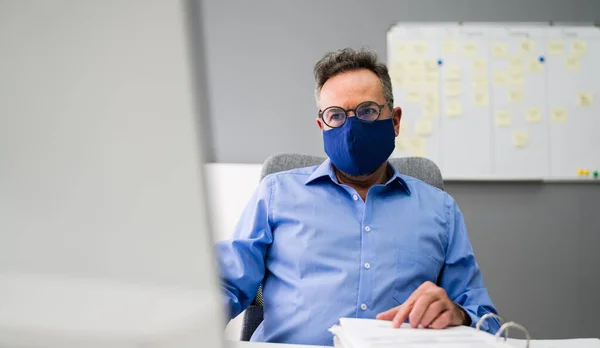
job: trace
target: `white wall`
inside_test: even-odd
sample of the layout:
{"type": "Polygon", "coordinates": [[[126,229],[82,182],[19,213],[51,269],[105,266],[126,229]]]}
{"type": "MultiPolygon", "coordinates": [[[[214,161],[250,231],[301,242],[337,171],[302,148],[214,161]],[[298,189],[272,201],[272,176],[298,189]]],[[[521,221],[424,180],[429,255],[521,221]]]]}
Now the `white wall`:
{"type": "Polygon", "coordinates": [[[0,271],[12,271],[94,276],[190,287],[204,287],[214,283],[204,205],[199,195],[202,191],[196,121],[183,2],[154,0],[68,1],[2,0],[0,7],[0,271]]]}
{"type": "Polygon", "coordinates": [[[229,238],[243,210],[259,184],[262,165],[258,164],[209,163],[204,165],[207,185],[207,193],[211,206],[212,212],[211,221],[214,235],[216,239],[220,240],[229,238]]]}

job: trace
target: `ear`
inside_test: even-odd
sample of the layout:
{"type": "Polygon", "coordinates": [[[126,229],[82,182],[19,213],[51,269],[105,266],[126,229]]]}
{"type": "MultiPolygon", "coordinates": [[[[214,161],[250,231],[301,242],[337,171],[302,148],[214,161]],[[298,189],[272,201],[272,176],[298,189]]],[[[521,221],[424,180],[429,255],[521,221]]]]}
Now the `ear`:
{"type": "Polygon", "coordinates": [[[316,122],[320,130],[323,131],[323,123],[321,119],[317,117],[316,120],[316,122]]]}
{"type": "Polygon", "coordinates": [[[395,133],[396,138],[399,134],[400,128],[400,123],[402,115],[402,109],[399,107],[395,107],[393,110],[393,114],[392,116],[395,133]]]}

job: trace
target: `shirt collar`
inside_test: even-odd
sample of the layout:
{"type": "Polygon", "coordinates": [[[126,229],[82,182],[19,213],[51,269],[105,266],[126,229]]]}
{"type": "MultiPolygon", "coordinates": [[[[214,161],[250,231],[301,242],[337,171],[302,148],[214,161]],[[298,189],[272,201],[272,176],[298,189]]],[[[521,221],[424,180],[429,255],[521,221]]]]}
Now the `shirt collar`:
{"type": "MultiPolygon", "coordinates": [[[[306,186],[317,180],[324,177],[329,177],[334,183],[339,185],[339,182],[334,172],[333,167],[329,158],[327,158],[322,164],[318,166],[308,178],[305,183],[306,186]]],[[[406,182],[395,166],[391,165],[388,161],[388,166],[392,169],[393,173],[391,178],[385,183],[385,187],[386,186],[394,182],[396,182],[402,187],[404,191],[410,195],[411,192],[406,182]]]]}

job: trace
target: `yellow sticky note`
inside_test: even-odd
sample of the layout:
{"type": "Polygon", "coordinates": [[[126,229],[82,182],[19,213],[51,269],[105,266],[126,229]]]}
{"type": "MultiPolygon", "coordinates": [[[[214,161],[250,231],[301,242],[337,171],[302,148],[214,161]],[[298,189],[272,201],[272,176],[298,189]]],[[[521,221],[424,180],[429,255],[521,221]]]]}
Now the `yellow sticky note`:
{"type": "Polygon", "coordinates": [[[395,151],[408,152],[411,150],[411,144],[410,139],[405,136],[399,136],[395,138],[395,151]]]}
{"type": "Polygon", "coordinates": [[[554,108],[552,111],[552,119],[554,122],[558,122],[563,123],[567,121],[567,112],[566,108],[554,108]]]}
{"type": "Polygon", "coordinates": [[[593,103],[594,94],[591,92],[580,92],[578,95],[578,105],[582,107],[588,107],[592,105],[593,103]]]}
{"type": "Polygon", "coordinates": [[[580,60],[578,56],[570,56],[566,58],[565,63],[566,68],[573,71],[580,70],[580,60]]]}
{"type": "Polygon", "coordinates": [[[427,103],[435,104],[439,102],[439,98],[438,93],[434,92],[424,92],[422,95],[422,100],[424,104],[429,104],[427,103]]]}
{"type": "Polygon", "coordinates": [[[481,90],[479,91],[475,91],[473,97],[473,101],[474,105],[479,106],[488,106],[489,104],[489,93],[485,90],[481,90]]]}
{"type": "Polygon", "coordinates": [[[476,54],[477,52],[477,45],[475,42],[469,41],[463,43],[462,50],[463,55],[468,56],[472,56],[476,54]]]}
{"type": "Polygon", "coordinates": [[[423,83],[424,81],[424,73],[419,70],[418,70],[410,72],[407,76],[406,79],[407,84],[412,85],[419,85],[423,83]]]}
{"type": "Polygon", "coordinates": [[[461,69],[459,65],[457,64],[449,64],[445,67],[444,72],[445,80],[447,81],[451,81],[460,80],[461,78],[461,69]]]}
{"type": "Polygon", "coordinates": [[[522,102],[524,98],[524,94],[522,89],[515,89],[517,88],[509,90],[509,101],[515,103],[522,102]]]}
{"type": "Polygon", "coordinates": [[[523,61],[521,57],[517,56],[513,56],[509,58],[508,63],[509,67],[509,71],[516,72],[522,72],[523,70],[523,61]]]}
{"type": "Polygon", "coordinates": [[[463,109],[461,101],[455,100],[450,100],[446,102],[446,114],[451,117],[454,117],[461,116],[463,112],[463,109]]]}
{"type": "Polygon", "coordinates": [[[391,76],[393,87],[394,88],[400,88],[404,86],[405,84],[405,77],[394,74],[391,76]]]}
{"type": "Polygon", "coordinates": [[[494,58],[504,58],[507,56],[508,48],[507,50],[507,45],[504,43],[494,43],[492,46],[492,54],[494,58]]]}
{"type": "Polygon", "coordinates": [[[394,71],[400,72],[404,72],[408,71],[408,67],[406,61],[396,61],[392,63],[391,68],[394,71]]]}
{"type": "Polygon", "coordinates": [[[413,49],[413,53],[420,56],[425,55],[428,53],[428,43],[425,41],[416,41],[418,42],[414,42],[412,47],[413,49]]]}
{"type": "Polygon", "coordinates": [[[428,92],[423,94],[423,99],[422,97],[423,107],[423,116],[430,118],[438,117],[439,109],[439,96],[437,92],[428,92]]]}
{"type": "Polygon", "coordinates": [[[475,72],[478,73],[482,73],[487,72],[487,61],[484,59],[473,59],[472,63],[472,67],[475,72]]]}
{"type": "Polygon", "coordinates": [[[410,140],[412,149],[413,148],[424,148],[425,146],[425,140],[421,138],[417,137],[415,137],[410,140]]]}
{"type": "Polygon", "coordinates": [[[419,70],[421,70],[423,67],[422,61],[421,60],[411,59],[413,60],[408,60],[406,64],[407,64],[407,68],[412,71],[419,70]]]}
{"type": "Polygon", "coordinates": [[[527,54],[531,54],[534,53],[535,49],[535,42],[531,39],[524,39],[520,41],[520,49],[521,53],[527,54]]]}
{"type": "Polygon", "coordinates": [[[588,169],[583,169],[581,168],[577,170],[578,175],[583,176],[588,176],[590,172],[589,171],[588,169]]]}
{"type": "Polygon", "coordinates": [[[562,41],[550,41],[548,44],[548,53],[551,55],[562,55],[564,50],[564,45],[562,41]]]}
{"type": "Polygon", "coordinates": [[[534,60],[530,60],[528,67],[528,71],[531,73],[538,73],[542,72],[542,63],[537,59],[532,59],[534,60]]]}
{"type": "Polygon", "coordinates": [[[391,80],[395,88],[396,82],[397,80],[401,80],[404,78],[403,74],[398,72],[399,71],[394,70],[390,70],[389,72],[391,80]]]}
{"type": "Polygon", "coordinates": [[[423,109],[423,117],[430,118],[437,118],[439,114],[439,108],[438,103],[429,103],[429,102],[424,104],[423,109]]]}
{"type": "Polygon", "coordinates": [[[526,109],[525,114],[525,119],[527,123],[537,123],[541,121],[541,112],[539,108],[537,107],[530,107],[526,109]]]}
{"type": "Polygon", "coordinates": [[[425,140],[421,138],[416,137],[411,140],[411,151],[410,151],[412,156],[423,157],[425,156],[425,146],[426,148],[425,140]]]}
{"type": "Polygon", "coordinates": [[[474,89],[478,89],[479,90],[488,88],[488,81],[486,77],[484,76],[475,76],[473,79],[472,85],[474,89]]]}
{"type": "Polygon", "coordinates": [[[513,132],[513,146],[519,148],[526,147],[529,143],[529,135],[527,131],[523,130],[516,130],[514,131],[513,132]]]}
{"type": "Polygon", "coordinates": [[[437,72],[439,68],[439,65],[438,65],[436,60],[428,59],[423,62],[423,65],[426,72],[437,72]]]}
{"type": "Polygon", "coordinates": [[[427,136],[431,134],[433,126],[432,121],[428,118],[421,118],[416,120],[415,125],[415,133],[418,135],[423,136],[427,136]]]}
{"type": "Polygon", "coordinates": [[[508,75],[507,80],[507,84],[512,85],[523,85],[524,83],[525,78],[523,73],[519,72],[513,72],[509,74],[508,75]]]}
{"type": "Polygon", "coordinates": [[[500,110],[495,112],[495,124],[498,126],[507,127],[511,125],[511,115],[509,111],[505,110],[500,110]]]}
{"type": "Polygon", "coordinates": [[[572,46],[572,54],[580,56],[585,54],[587,50],[587,43],[584,41],[576,40],[578,41],[573,41],[572,46]]]}
{"type": "Polygon", "coordinates": [[[402,57],[407,55],[408,53],[408,46],[406,42],[402,41],[401,42],[397,42],[395,45],[395,51],[397,56],[402,57]]]}
{"type": "Polygon", "coordinates": [[[437,72],[430,72],[423,75],[423,83],[424,83],[432,87],[437,87],[439,83],[439,73],[437,72]]]}
{"type": "Polygon", "coordinates": [[[399,62],[394,62],[389,66],[390,72],[393,72],[402,74],[406,74],[409,70],[407,67],[407,66],[406,62],[402,61],[397,61],[399,62]]]}
{"type": "Polygon", "coordinates": [[[396,138],[396,140],[401,137],[400,135],[405,135],[408,133],[409,127],[409,123],[406,119],[402,118],[400,123],[399,132],[399,137],[396,138]]]}
{"type": "Polygon", "coordinates": [[[442,54],[445,55],[449,55],[458,53],[458,44],[456,40],[445,40],[442,44],[442,54]]]}
{"type": "Polygon", "coordinates": [[[409,103],[419,103],[421,100],[421,95],[420,91],[416,90],[406,90],[405,94],[406,102],[409,103]]]}
{"type": "Polygon", "coordinates": [[[394,87],[399,87],[403,84],[403,80],[405,79],[408,74],[408,71],[404,62],[394,62],[389,66],[390,72],[390,76],[392,80],[394,87]]]}
{"type": "Polygon", "coordinates": [[[461,86],[460,82],[450,81],[451,82],[446,82],[444,86],[444,94],[448,97],[456,97],[460,95],[461,93],[461,86]]]}
{"type": "Polygon", "coordinates": [[[473,74],[473,80],[487,80],[487,70],[485,71],[475,71],[473,74]]]}
{"type": "Polygon", "coordinates": [[[497,71],[494,73],[493,82],[496,85],[506,85],[508,82],[508,76],[507,72],[503,71],[497,71]]]}

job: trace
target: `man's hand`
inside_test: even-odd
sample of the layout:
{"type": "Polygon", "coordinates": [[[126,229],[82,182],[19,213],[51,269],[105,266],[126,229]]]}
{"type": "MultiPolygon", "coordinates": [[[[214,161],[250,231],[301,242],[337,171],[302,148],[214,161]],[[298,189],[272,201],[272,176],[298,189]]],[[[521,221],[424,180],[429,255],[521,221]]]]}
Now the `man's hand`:
{"type": "Polygon", "coordinates": [[[377,315],[377,320],[392,320],[394,328],[398,328],[408,318],[412,327],[416,328],[420,323],[424,328],[443,329],[450,326],[458,326],[467,323],[469,318],[463,309],[450,300],[444,289],[429,281],[424,283],[412,293],[408,299],[401,305],[384,312],[377,315]]]}

